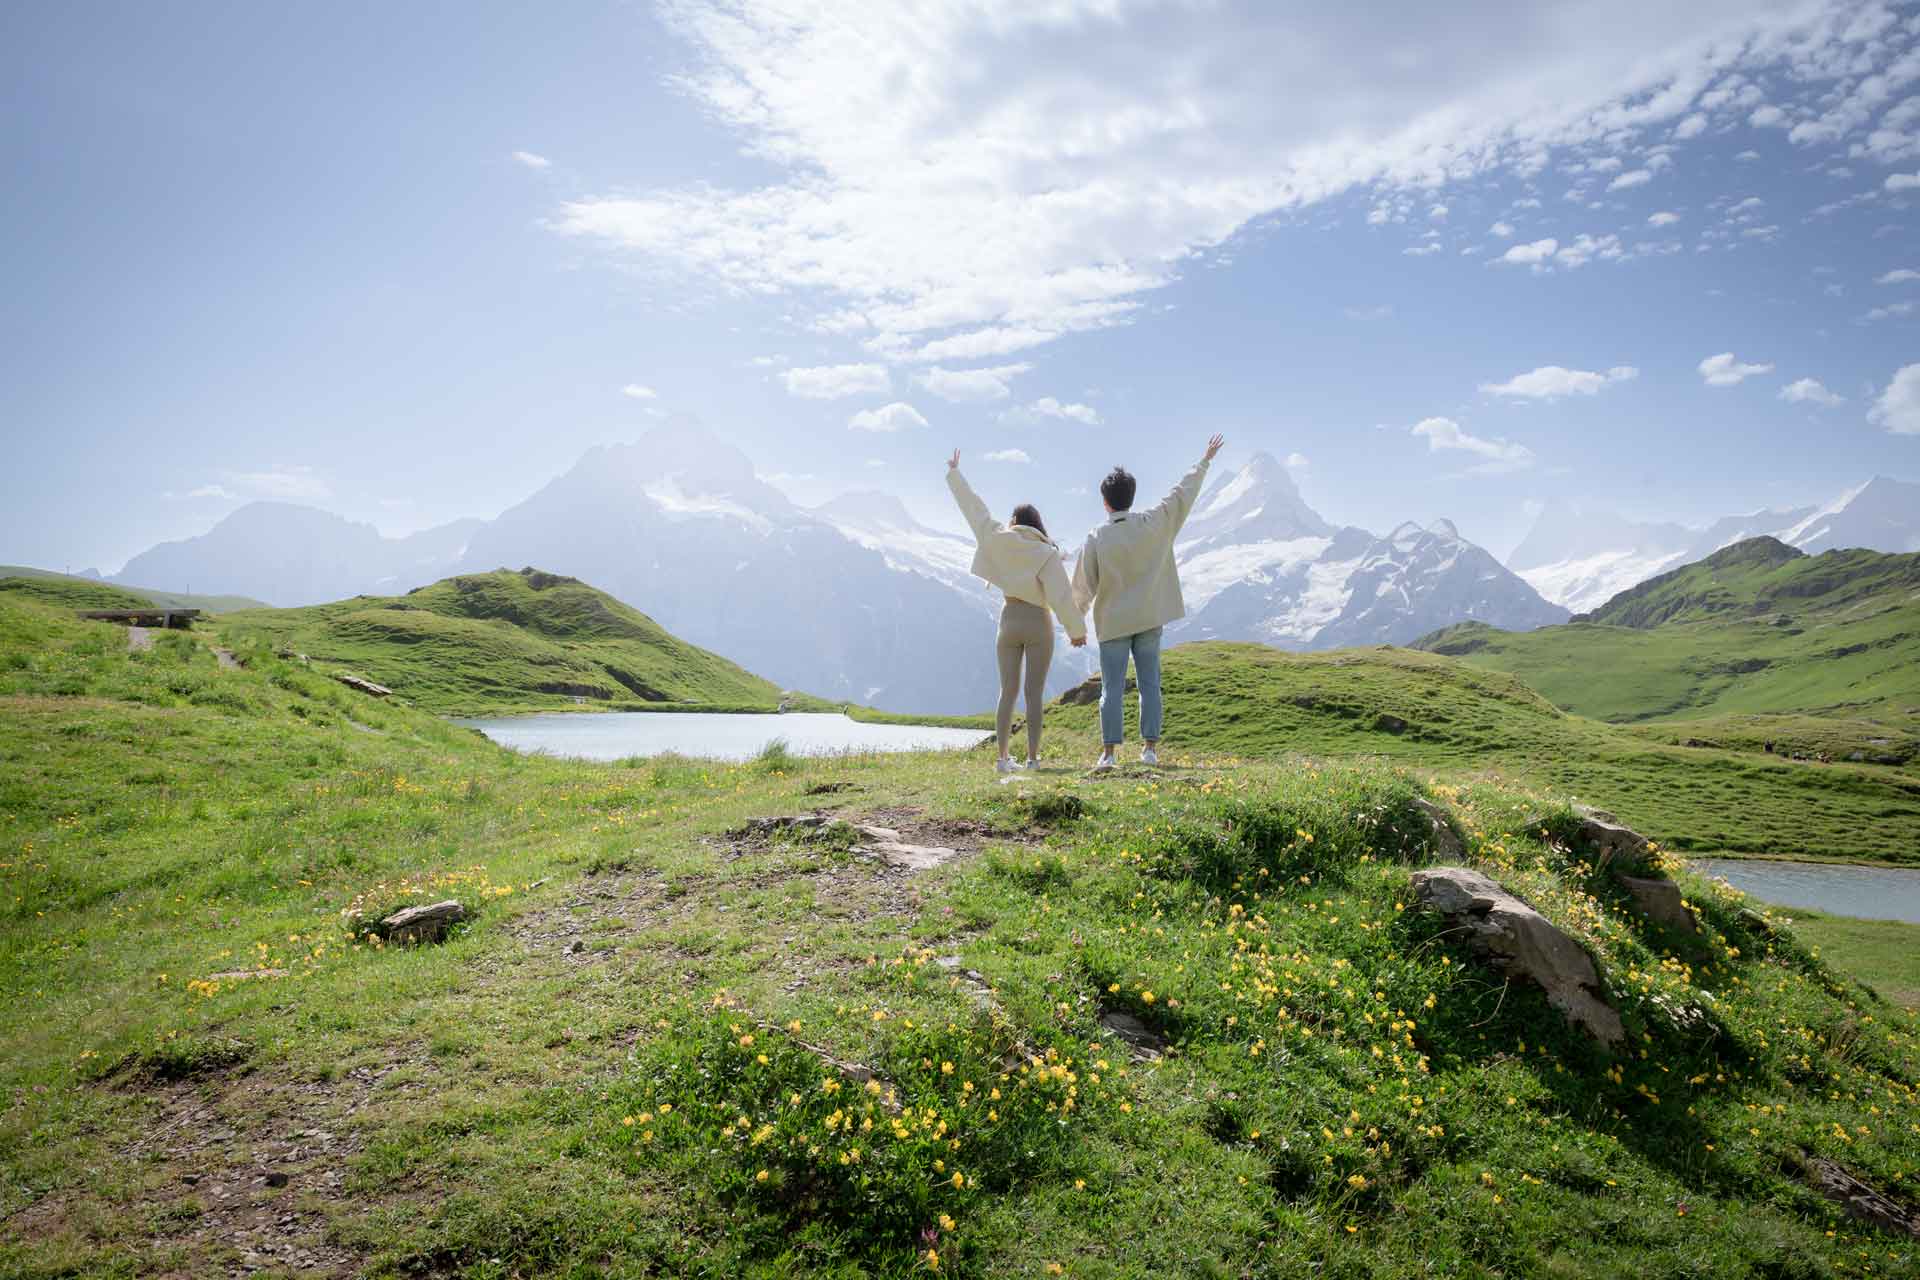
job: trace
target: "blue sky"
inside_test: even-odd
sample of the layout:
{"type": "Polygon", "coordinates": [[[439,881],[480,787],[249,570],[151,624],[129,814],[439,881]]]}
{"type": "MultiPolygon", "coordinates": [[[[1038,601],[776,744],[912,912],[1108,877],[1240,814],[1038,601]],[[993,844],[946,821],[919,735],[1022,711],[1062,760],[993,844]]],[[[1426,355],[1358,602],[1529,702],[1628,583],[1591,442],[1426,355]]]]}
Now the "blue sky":
{"type": "Polygon", "coordinates": [[[1233,463],[1257,447],[1291,459],[1305,496],[1330,519],[1381,529],[1442,516],[1503,554],[1543,503],[1579,500],[1682,521],[1826,498],[1876,472],[1920,480],[1920,33],[1914,6],[1715,0],[1372,6],[1356,14],[1281,14],[1274,5],[1061,0],[866,6],[817,0],[732,6],[679,1],[563,6],[18,4],[1,10],[0,405],[9,462],[0,486],[0,561],[109,568],[158,539],[196,533],[251,497],[303,500],[399,532],[507,507],[596,445],[689,417],[735,443],[802,502],[877,487],[948,523],[939,458],[956,446],[995,505],[1034,499],[1058,530],[1078,532],[1097,516],[1088,488],[1116,460],[1157,489],[1221,430],[1233,463]]]}

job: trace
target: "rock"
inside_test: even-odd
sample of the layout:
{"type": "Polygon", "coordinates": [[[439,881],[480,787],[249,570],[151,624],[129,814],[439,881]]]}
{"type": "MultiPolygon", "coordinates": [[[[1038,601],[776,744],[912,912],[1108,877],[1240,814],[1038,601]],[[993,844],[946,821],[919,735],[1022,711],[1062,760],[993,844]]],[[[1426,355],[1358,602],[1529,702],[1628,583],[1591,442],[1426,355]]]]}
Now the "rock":
{"type": "Polygon", "coordinates": [[[1737,918],[1762,937],[1772,939],[1777,936],[1777,929],[1765,916],[1751,908],[1741,908],[1737,913],[1737,918]]]}
{"type": "Polygon", "coordinates": [[[914,845],[894,839],[878,839],[869,844],[856,846],[851,850],[856,855],[876,860],[910,872],[929,870],[957,856],[957,851],[948,847],[914,845]]]}
{"type": "Polygon", "coordinates": [[[1649,840],[1616,821],[1612,814],[1597,810],[1583,810],[1581,814],[1577,840],[1592,856],[1595,869],[1604,869],[1616,862],[1629,866],[1644,867],[1651,863],[1649,840]]]}
{"type": "Polygon", "coordinates": [[[1679,887],[1674,881],[1661,877],[1640,877],[1621,874],[1614,878],[1626,889],[1642,914],[1662,925],[1688,933],[1698,932],[1697,923],[1682,899],[1679,887]]]}
{"type": "Polygon", "coordinates": [[[791,829],[810,829],[822,827],[834,820],[829,815],[819,814],[803,815],[781,815],[751,818],[733,834],[740,835],[766,835],[777,831],[791,829]]]}
{"type": "Polygon", "coordinates": [[[1863,1181],[1835,1162],[1818,1156],[1806,1156],[1800,1163],[1801,1177],[1817,1192],[1840,1205],[1849,1215],[1891,1232],[1920,1240],[1920,1211],[1899,1202],[1863,1181]]]}
{"type": "MultiPolygon", "coordinates": [[[[1093,705],[1098,703],[1102,690],[1102,677],[1096,673],[1078,685],[1063,692],[1056,700],[1055,704],[1060,706],[1093,705]]],[[[1124,692],[1134,692],[1137,688],[1137,682],[1130,677],[1126,682],[1124,692]]]]}
{"type": "Polygon", "coordinates": [[[587,948],[584,940],[576,938],[568,944],[564,950],[567,955],[578,955],[584,953],[587,948]]]}
{"type": "Polygon", "coordinates": [[[1139,1019],[1124,1011],[1109,1010],[1101,1013],[1100,1022],[1103,1029],[1125,1042],[1137,1059],[1157,1059],[1166,1045],[1165,1040],[1139,1019]]]}
{"type": "Polygon", "coordinates": [[[1412,876],[1413,892],[1417,902],[1472,930],[1472,948],[1509,975],[1531,979],[1546,992],[1549,1002],[1569,1020],[1607,1045],[1617,1045],[1625,1038],[1620,1016],[1604,1001],[1597,969],[1583,947],[1536,911],[1480,872],[1458,866],[1423,869],[1412,876]]]}
{"type": "Polygon", "coordinates": [[[359,676],[343,673],[335,673],[333,677],[336,681],[356,690],[378,698],[390,697],[393,690],[359,676]]]}
{"type": "Polygon", "coordinates": [[[275,1188],[285,1187],[290,1182],[287,1174],[278,1170],[268,1172],[265,1176],[264,1181],[267,1186],[275,1188]]]}
{"type": "Polygon", "coordinates": [[[1432,851],[1438,857],[1451,860],[1463,857],[1465,853],[1464,845],[1454,828],[1450,817],[1443,807],[1424,797],[1415,797],[1414,804],[1426,817],[1432,828],[1432,851]]]}
{"type": "Polygon", "coordinates": [[[406,908],[382,919],[379,933],[388,940],[405,944],[437,942],[443,940],[452,926],[467,919],[466,909],[457,901],[448,900],[437,903],[406,908]]]}
{"type": "Polygon", "coordinates": [[[1409,727],[1407,721],[1399,717],[1381,712],[1373,722],[1373,728],[1378,731],[1394,734],[1401,734],[1409,727]]]}

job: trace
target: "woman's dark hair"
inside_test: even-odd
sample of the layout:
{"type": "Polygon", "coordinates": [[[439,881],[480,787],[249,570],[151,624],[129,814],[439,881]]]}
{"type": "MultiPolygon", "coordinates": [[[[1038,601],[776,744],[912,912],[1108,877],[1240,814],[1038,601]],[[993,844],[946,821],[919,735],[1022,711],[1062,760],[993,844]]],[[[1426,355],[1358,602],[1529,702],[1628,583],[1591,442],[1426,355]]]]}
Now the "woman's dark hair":
{"type": "Polygon", "coordinates": [[[1033,528],[1045,536],[1047,532],[1037,508],[1030,504],[1021,504],[1013,509],[1011,524],[1021,525],[1033,528]]]}
{"type": "Polygon", "coordinates": [[[1136,491],[1136,480],[1124,467],[1116,466],[1100,483],[1100,492],[1109,507],[1116,512],[1129,510],[1133,503],[1136,491]]]}

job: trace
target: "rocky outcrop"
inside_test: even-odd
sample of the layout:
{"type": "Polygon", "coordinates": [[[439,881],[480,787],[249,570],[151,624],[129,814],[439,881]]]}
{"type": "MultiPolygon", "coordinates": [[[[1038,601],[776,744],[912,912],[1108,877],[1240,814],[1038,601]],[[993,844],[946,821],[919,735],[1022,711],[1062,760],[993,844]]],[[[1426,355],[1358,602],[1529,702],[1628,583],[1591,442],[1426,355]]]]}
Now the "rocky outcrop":
{"type": "Polygon", "coordinates": [[[379,932],[386,940],[403,944],[439,942],[445,938],[452,926],[467,919],[466,909],[457,901],[448,900],[437,903],[406,908],[380,920],[379,932]]]}
{"type": "Polygon", "coordinates": [[[1433,854],[1440,858],[1450,860],[1464,856],[1464,845],[1445,809],[1431,800],[1421,797],[1415,797],[1413,804],[1424,815],[1431,827],[1433,854]]]}
{"type": "Polygon", "coordinates": [[[1575,838],[1577,842],[1591,857],[1596,870],[1651,869],[1653,860],[1652,848],[1647,838],[1618,822],[1612,814],[1600,810],[1582,809],[1579,815],[1579,825],[1575,838]]]}
{"type": "Polygon", "coordinates": [[[1688,933],[1698,932],[1697,924],[1681,895],[1679,887],[1674,881],[1661,877],[1638,877],[1621,874],[1615,878],[1629,894],[1642,914],[1664,926],[1688,933]]]}
{"type": "Polygon", "coordinates": [[[1540,913],[1476,870],[1455,866],[1424,869],[1411,876],[1415,901],[1470,931],[1473,951],[1510,976],[1532,980],[1544,990],[1550,1003],[1570,1021],[1610,1047],[1624,1041],[1624,1029],[1618,1013],[1606,1003],[1596,967],[1584,948],[1540,913]]]}

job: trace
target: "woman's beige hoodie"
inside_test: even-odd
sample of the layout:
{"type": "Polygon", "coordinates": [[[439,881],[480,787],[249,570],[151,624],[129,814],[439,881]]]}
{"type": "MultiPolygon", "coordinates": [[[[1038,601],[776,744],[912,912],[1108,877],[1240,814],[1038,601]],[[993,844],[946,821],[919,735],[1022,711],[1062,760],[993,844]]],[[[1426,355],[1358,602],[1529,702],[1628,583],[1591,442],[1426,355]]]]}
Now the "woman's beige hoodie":
{"type": "Polygon", "coordinates": [[[1004,525],[995,521],[986,505],[969,486],[957,467],[947,469],[947,484],[976,538],[976,552],[970,572],[1000,588],[1009,598],[1043,608],[1052,608],[1072,640],[1086,636],[1084,612],[1076,605],[1057,545],[1042,532],[1024,525],[1004,525]]]}

